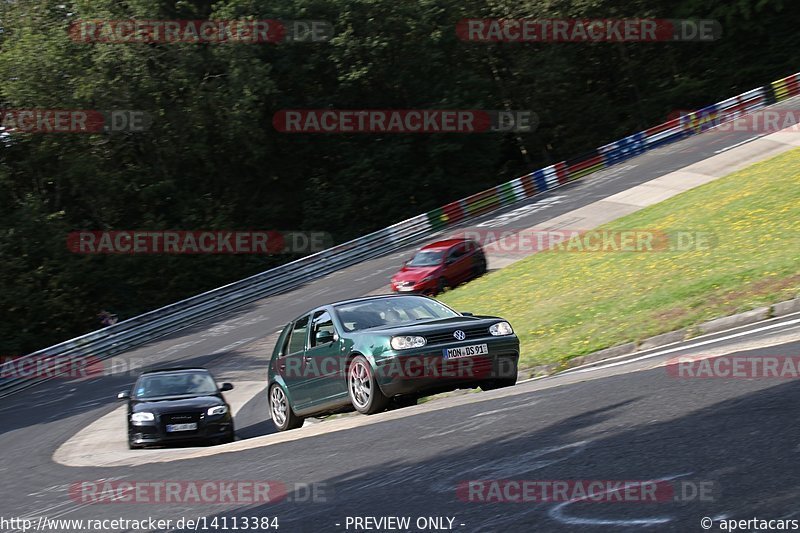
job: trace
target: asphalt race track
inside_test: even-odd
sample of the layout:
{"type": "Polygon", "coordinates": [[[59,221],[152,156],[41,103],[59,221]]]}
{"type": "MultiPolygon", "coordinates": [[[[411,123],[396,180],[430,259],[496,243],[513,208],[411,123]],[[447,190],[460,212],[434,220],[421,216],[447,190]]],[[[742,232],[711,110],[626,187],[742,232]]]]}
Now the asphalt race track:
{"type": "MultiPolygon", "coordinates": [[[[250,400],[236,416],[239,451],[221,454],[204,447],[196,458],[126,467],[67,467],[51,459],[60,445],[118,406],[113,396],[134,380],[128,371],[86,380],[53,380],[3,399],[0,405],[0,477],[0,517],[111,519],[277,516],[281,531],[355,531],[346,517],[411,517],[412,526],[419,517],[449,517],[456,531],[702,531],[699,520],[730,518],[800,519],[798,482],[789,466],[800,455],[800,436],[794,420],[800,394],[796,380],[756,379],[680,379],[670,376],[663,364],[670,357],[711,353],[800,356],[800,317],[792,315],[728,333],[716,334],[697,347],[690,340],[664,355],[655,349],[646,359],[569,372],[555,377],[522,383],[512,389],[459,396],[356,420],[352,427],[333,432],[319,431],[327,422],[300,430],[311,435],[269,445],[271,429],[263,393],[250,400]],[[494,479],[565,480],[662,480],[666,483],[687,482],[685,486],[713,486],[712,497],[643,503],[556,502],[492,503],[460,500],[456,489],[462,481],[494,479]],[[87,503],[70,496],[70,488],[83,480],[278,480],[290,488],[287,499],[260,505],[169,503],[87,503]]],[[[231,382],[263,380],[270,336],[291,319],[313,305],[383,289],[409,249],[338,272],[294,291],[258,302],[224,318],[190,328],[115,359],[131,364],[145,361],[149,365],[204,365],[231,382]],[[257,349],[230,358],[235,349],[262,340],[257,349]]],[[[560,197],[518,218],[498,219],[497,213],[482,218],[502,221],[497,230],[529,227],[754,139],[754,135],[705,133],[654,151],[549,194],[560,197]]]]}

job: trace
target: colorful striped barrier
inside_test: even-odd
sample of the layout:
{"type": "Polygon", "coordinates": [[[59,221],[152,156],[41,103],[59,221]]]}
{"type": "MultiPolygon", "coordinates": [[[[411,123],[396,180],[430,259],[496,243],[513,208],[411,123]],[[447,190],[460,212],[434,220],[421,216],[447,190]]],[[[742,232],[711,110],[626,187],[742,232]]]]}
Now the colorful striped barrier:
{"type": "Polygon", "coordinates": [[[769,84],[703,108],[600,147],[585,155],[544,168],[439,208],[430,211],[427,215],[432,227],[438,230],[548,191],[664,145],[686,138],[775,103],[800,94],[800,72],[769,84]]]}

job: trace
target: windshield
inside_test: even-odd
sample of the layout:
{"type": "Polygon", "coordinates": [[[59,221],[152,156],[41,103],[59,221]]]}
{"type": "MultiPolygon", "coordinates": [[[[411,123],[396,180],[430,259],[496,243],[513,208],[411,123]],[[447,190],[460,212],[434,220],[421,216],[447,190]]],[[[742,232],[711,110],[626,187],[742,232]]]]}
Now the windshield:
{"type": "Polygon", "coordinates": [[[207,372],[177,372],[175,373],[162,373],[144,375],[140,377],[135,387],[134,399],[143,399],[170,396],[216,394],[218,390],[215,381],[207,372]]]}
{"type": "Polygon", "coordinates": [[[421,320],[432,320],[450,318],[460,316],[459,314],[434,300],[417,296],[401,296],[403,297],[384,298],[337,306],[336,311],[345,330],[349,332],[381,326],[392,326],[405,324],[421,320]]]}
{"type": "Polygon", "coordinates": [[[442,251],[423,250],[418,252],[411,261],[408,262],[406,266],[415,267],[422,267],[437,266],[441,264],[444,252],[442,251]]]}

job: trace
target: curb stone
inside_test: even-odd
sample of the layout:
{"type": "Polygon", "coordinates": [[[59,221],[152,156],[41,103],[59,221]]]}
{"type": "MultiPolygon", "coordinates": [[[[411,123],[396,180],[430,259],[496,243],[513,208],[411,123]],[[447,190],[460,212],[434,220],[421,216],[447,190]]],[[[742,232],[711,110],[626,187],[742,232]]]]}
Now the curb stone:
{"type": "Polygon", "coordinates": [[[643,340],[639,345],[637,351],[640,351],[662,346],[682,341],[686,339],[689,333],[689,332],[686,328],[658,335],[643,340]]]}
{"type": "Polygon", "coordinates": [[[701,323],[694,326],[650,337],[637,342],[631,342],[611,347],[578,357],[559,363],[540,365],[519,370],[518,380],[548,376],[567,369],[598,362],[617,357],[631,354],[689,339],[697,335],[714,333],[740,326],[752,324],[770,318],[788,315],[800,311],[800,297],[767,306],[701,323]]]}
{"type": "Polygon", "coordinates": [[[771,306],[769,307],[762,307],[745,312],[729,316],[716,319],[700,324],[698,328],[701,334],[706,334],[719,332],[739,326],[751,324],[769,318],[771,313],[771,306]]]}
{"type": "Polygon", "coordinates": [[[796,312],[800,312],[800,298],[794,298],[796,299],[781,302],[772,306],[772,312],[775,317],[787,315],[796,312]]]}
{"type": "Polygon", "coordinates": [[[597,362],[607,359],[619,356],[631,354],[637,351],[637,346],[636,342],[630,342],[624,344],[608,348],[582,356],[571,359],[566,362],[566,368],[572,368],[574,367],[597,362]]]}

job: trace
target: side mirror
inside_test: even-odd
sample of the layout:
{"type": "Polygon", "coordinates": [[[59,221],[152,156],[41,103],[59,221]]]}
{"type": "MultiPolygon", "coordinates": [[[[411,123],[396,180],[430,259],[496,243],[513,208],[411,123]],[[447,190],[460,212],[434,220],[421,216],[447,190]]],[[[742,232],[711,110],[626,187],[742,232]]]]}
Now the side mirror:
{"type": "Polygon", "coordinates": [[[316,333],[315,338],[317,345],[326,344],[334,342],[334,334],[329,331],[320,331],[316,333]]]}
{"type": "Polygon", "coordinates": [[[470,317],[474,316],[474,314],[470,312],[461,312],[462,316],[466,316],[470,317]]]}
{"type": "Polygon", "coordinates": [[[221,392],[224,392],[229,391],[234,389],[234,385],[233,384],[228,382],[223,382],[219,388],[221,392]]]}
{"type": "Polygon", "coordinates": [[[128,391],[122,391],[117,394],[117,399],[120,400],[126,400],[130,399],[130,392],[128,391]]]}

